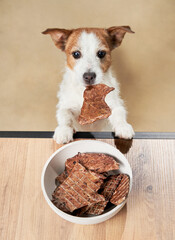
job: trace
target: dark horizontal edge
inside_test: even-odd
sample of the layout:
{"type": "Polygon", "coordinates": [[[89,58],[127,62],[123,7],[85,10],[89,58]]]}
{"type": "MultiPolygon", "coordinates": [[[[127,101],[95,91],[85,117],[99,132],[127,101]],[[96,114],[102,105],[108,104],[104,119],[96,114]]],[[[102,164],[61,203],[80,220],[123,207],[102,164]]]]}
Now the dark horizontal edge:
{"type": "MultiPolygon", "coordinates": [[[[0,131],[0,137],[3,138],[52,138],[54,132],[50,131],[0,131]]],[[[136,132],[134,138],[135,139],[175,139],[175,132],[136,132]]],[[[116,139],[118,138],[114,136],[114,132],[76,132],[74,135],[74,139],[85,138],[106,139],[116,139]]]]}

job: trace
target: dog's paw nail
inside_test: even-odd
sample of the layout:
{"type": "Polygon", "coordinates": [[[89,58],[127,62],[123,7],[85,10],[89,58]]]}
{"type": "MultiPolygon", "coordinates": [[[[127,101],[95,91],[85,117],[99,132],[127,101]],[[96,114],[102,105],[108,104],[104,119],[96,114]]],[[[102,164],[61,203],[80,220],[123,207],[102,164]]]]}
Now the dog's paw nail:
{"type": "Polygon", "coordinates": [[[59,144],[67,143],[73,140],[73,130],[72,128],[68,126],[64,126],[62,127],[58,126],[55,130],[53,137],[54,140],[59,144]]]}
{"type": "Polygon", "coordinates": [[[115,136],[120,137],[118,138],[128,139],[132,139],[135,134],[133,129],[131,125],[127,123],[123,123],[121,124],[120,124],[116,127],[115,132],[115,136]]]}

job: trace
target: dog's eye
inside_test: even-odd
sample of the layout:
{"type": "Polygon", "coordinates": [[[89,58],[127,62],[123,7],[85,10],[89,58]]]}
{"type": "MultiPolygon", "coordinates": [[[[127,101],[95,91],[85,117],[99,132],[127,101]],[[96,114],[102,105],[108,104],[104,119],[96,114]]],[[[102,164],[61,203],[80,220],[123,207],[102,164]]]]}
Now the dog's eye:
{"type": "Polygon", "coordinates": [[[74,51],[72,54],[72,56],[76,59],[80,58],[81,56],[81,52],[79,51],[74,51]]]}
{"type": "Polygon", "coordinates": [[[97,53],[97,56],[101,59],[105,57],[106,53],[106,51],[99,50],[97,53]]]}

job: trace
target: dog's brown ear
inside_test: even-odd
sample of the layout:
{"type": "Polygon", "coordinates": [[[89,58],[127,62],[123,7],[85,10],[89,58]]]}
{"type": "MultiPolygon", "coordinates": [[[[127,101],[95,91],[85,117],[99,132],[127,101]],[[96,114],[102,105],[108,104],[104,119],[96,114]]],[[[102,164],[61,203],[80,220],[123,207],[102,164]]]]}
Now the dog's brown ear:
{"type": "Polygon", "coordinates": [[[51,37],[53,41],[57,48],[61,49],[63,51],[65,50],[66,42],[68,38],[72,32],[74,30],[59,29],[55,28],[51,28],[49,29],[48,29],[42,32],[44,34],[50,34],[51,37]]]}
{"type": "Polygon", "coordinates": [[[113,26],[115,27],[111,27],[107,29],[106,28],[107,33],[108,33],[111,46],[111,50],[112,50],[116,47],[120,46],[121,43],[123,39],[126,32],[130,33],[134,33],[129,26],[113,26]]]}

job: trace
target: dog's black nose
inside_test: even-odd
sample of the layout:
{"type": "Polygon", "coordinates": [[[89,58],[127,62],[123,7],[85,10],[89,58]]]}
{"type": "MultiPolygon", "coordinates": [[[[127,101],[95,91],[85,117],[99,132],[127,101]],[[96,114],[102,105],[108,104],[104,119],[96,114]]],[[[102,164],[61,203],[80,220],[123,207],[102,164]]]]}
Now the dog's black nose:
{"type": "Polygon", "coordinates": [[[83,78],[85,82],[85,83],[90,85],[94,83],[96,76],[95,72],[86,72],[83,74],[83,78]]]}

